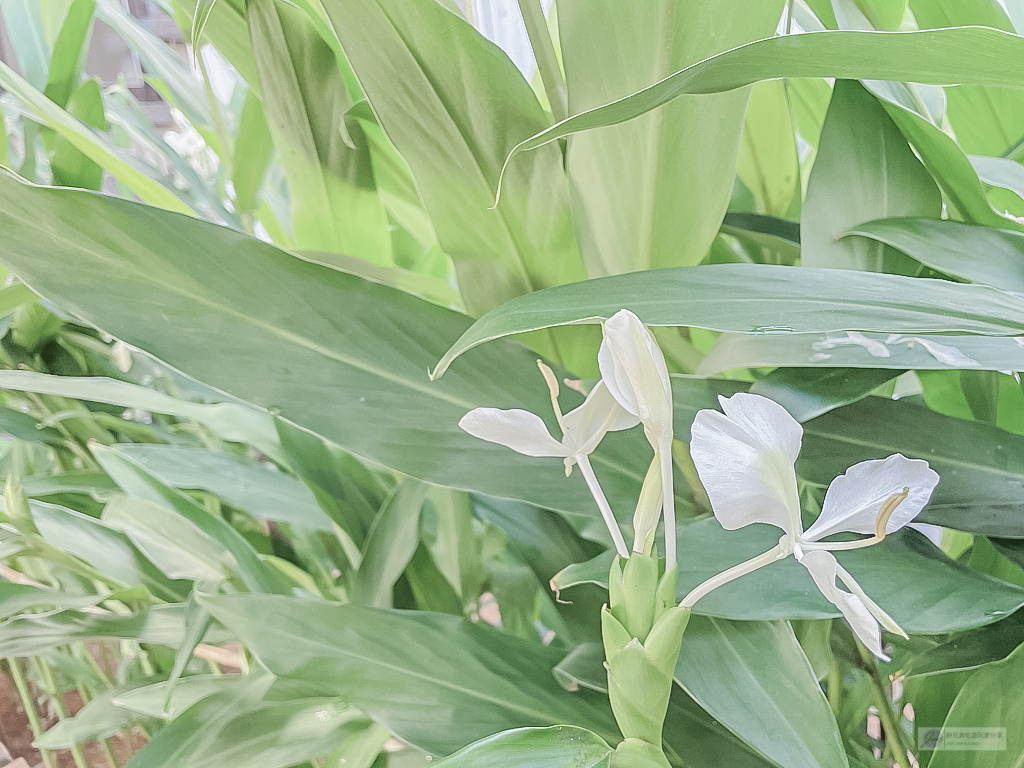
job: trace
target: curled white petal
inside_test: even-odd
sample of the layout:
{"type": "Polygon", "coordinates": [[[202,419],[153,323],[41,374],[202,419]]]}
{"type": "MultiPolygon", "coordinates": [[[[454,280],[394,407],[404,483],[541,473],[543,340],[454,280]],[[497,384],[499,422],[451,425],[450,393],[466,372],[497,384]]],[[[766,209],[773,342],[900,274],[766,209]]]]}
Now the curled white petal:
{"type": "Polygon", "coordinates": [[[566,447],[552,437],[542,419],[534,413],[520,409],[504,410],[493,408],[476,408],[466,414],[459,422],[460,428],[478,438],[503,445],[525,455],[536,457],[569,457],[566,447]]]}
{"type": "Polygon", "coordinates": [[[820,516],[807,530],[803,538],[808,541],[816,541],[833,534],[844,531],[867,534],[875,532],[875,522],[881,508],[892,495],[901,493],[905,487],[909,489],[907,498],[901,502],[887,522],[886,532],[891,533],[911,522],[923,509],[939,480],[939,476],[924,460],[907,458],[899,453],[883,459],[866,461],[853,466],[831,483],[826,494],[820,516]]]}
{"type": "Polygon", "coordinates": [[[875,656],[884,660],[890,660],[881,649],[881,631],[878,623],[862,599],[857,595],[840,590],[836,584],[838,564],[834,556],[826,551],[816,550],[805,553],[798,559],[809,571],[816,585],[823,595],[841,611],[857,637],[875,656]]]}
{"type": "Polygon", "coordinates": [[[777,403],[761,396],[742,393],[729,398],[720,398],[725,414],[709,409],[699,411],[691,428],[690,453],[718,520],[724,528],[731,530],[758,522],[774,525],[795,536],[800,533],[799,522],[800,506],[795,472],[793,464],[800,449],[802,430],[799,424],[777,403]]]}
{"type": "Polygon", "coordinates": [[[672,433],[672,404],[671,383],[663,354],[652,336],[635,314],[623,308],[604,323],[604,336],[598,355],[599,368],[610,393],[621,406],[642,421],[647,429],[661,438],[672,433]]]}
{"type": "Polygon", "coordinates": [[[564,431],[562,442],[570,454],[591,454],[609,431],[618,431],[630,428],[638,424],[639,420],[633,415],[621,407],[611,395],[603,381],[599,381],[591,391],[582,405],[562,417],[561,423],[564,431]]]}

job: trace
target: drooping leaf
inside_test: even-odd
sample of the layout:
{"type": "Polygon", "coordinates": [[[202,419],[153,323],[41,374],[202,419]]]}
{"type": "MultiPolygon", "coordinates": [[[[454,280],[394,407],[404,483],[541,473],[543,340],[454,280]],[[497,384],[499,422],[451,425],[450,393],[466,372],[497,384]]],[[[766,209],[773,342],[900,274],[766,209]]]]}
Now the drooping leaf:
{"type": "Polygon", "coordinates": [[[1024,329],[1024,302],[1017,297],[985,286],[961,285],[946,281],[877,274],[838,272],[834,270],[747,264],[722,264],[627,274],[558,287],[517,298],[485,315],[443,356],[432,374],[437,378],[463,352],[485,342],[515,333],[566,324],[597,323],[627,306],[649,325],[682,325],[736,333],[779,334],[839,331],[879,331],[904,334],[974,333],[984,335],[1020,335],[1024,329]]]}

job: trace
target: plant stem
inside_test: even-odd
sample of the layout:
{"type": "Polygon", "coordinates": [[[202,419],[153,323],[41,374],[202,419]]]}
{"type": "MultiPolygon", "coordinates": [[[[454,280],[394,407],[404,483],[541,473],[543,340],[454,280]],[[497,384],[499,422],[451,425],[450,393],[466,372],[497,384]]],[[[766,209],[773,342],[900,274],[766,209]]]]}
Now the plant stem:
{"type": "Polygon", "coordinates": [[[613,513],[589,461],[589,456],[582,455],[576,458],[578,465],[590,491],[601,512],[618,554],[625,559],[629,558],[629,550],[613,513]]]}
{"type": "Polygon", "coordinates": [[[841,701],[841,685],[842,677],[838,661],[833,659],[827,675],[827,696],[829,704],[834,713],[838,718],[841,701]]]}
{"type": "Polygon", "coordinates": [[[546,18],[539,0],[517,0],[537,62],[538,68],[548,99],[554,121],[560,122],[568,117],[567,88],[549,32],[546,18]]]}
{"type": "MultiPolygon", "coordinates": [[[[42,657],[32,657],[32,661],[44,690],[50,698],[58,719],[62,721],[68,719],[69,715],[64,703],[62,693],[58,688],[49,665],[42,657]]],[[[77,768],[92,768],[90,763],[78,745],[73,745],[69,750],[77,768]]]]}
{"type": "Polygon", "coordinates": [[[885,685],[878,671],[874,658],[860,640],[855,638],[856,643],[865,668],[871,679],[882,726],[894,757],[900,768],[911,768],[911,763],[907,755],[911,750],[907,743],[905,734],[895,718],[885,685]]]}
{"type": "MultiPolygon", "coordinates": [[[[34,738],[37,739],[43,734],[44,730],[26,679],[21,669],[17,658],[6,659],[11,678],[17,690],[34,738]]],[[[56,755],[48,750],[38,749],[45,768],[57,768],[56,755]]]]}
{"type": "Polygon", "coordinates": [[[680,602],[679,607],[684,608],[691,608],[700,599],[715,589],[746,574],[765,566],[779,559],[780,548],[776,546],[770,550],[730,568],[725,571],[710,578],[696,587],[680,602]]]}

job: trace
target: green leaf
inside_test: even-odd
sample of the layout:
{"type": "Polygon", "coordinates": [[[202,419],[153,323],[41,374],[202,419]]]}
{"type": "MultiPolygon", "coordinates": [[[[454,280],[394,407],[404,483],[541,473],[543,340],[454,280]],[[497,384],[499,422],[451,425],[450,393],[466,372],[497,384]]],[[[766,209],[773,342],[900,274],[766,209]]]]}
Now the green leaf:
{"type": "Polygon", "coordinates": [[[1024,614],[1020,611],[989,626],[954,634],[921,653],[913,655],[907,663],[902,665],[903,670],[914,677],[919,677],[956,671],[970,670],[1006,657],[1021,644],[1021,633],[1024,628],[1024,614]]]}
{"type": "MultiPolygon", "coordinates": [[[[668,266],[689,266],[700,262],[707,253],[730,198],[748,94],[746,89],[732,93],[678,100],[662,112],[603,131],[573,136],[567,156],[567,169],[583,259],[590,277],[668,266]]],[[[777,0],[750,4],[744,13],[736,13],[733,6],[708,0],[690,3],[684,11],[674,0],[634,3],[573,1],[558,7],[559,34],[572,113],[580,113],[634,92],[702,59],[774,32],[784,5],[777,0]]],[[[503,185],[502,197],[510,190],[503,185]]]]}
{"type": "Polygon", "coordinates": [[[362,146],[352,147],[343,140],[339,124],[351,104],[335,55],[302,11],[279,0],[255,0],[245,5],[267,121],[285,170],[292,204],[292,231],[297,248],[343,253],[383,265],[393,264],[387,218],[375,187],[369,151],[363,136],[349,135],[362,146]]]}
{"type": "MultiPolygon", "coordinates": [[[[905,530],[872,547],[837,553],[837,559],[851,572],[861,587],[909,633],[936,634],[990,624],[1024,606],[1024,590],[950,560],[917,531],[905,530]]],[[[696,602],[693,614],[740,620],[802,619],[834,618],[840,614],[814,586],[807,569],[789,557],[726,584],[696,602]]],[[[727,532],[712,518],[678,528],[680,580],[678,596],[682,599],[693,588],[730,567],[773,548],[781,535],[776,527],[758,524],[727,532]]],[[[601,567],[607,568],[610,559],[607,552],[589,562],[565,569],[552,582],[559,590],[583,583],[606,585],[607,575],[601,576],[601,567]]]]}
{"type": "MultiPolygon", "coordinates": [[[[102,377],[65,377],[26,371],[5,371],[0,371],[0,388],[60,396],[161,413],[194,420],[206,425],[225,440],[249,443],[270,456],[280,455],[279,442],[272,417],[264,411],[241,404],[236,400],[225,395],[220,403],[200,403],[185,401],[155,390],[126,382],[102,377]]],[[[0,300],[6,295],[0,291],[0,300]]]]}
{"type": "Polygon", "coordinates": [[[96,0],[72,0],[53,47],[44,95],[60,107],[66,107],[71,95],[79,86],[87,45],[90,36],[96,0]]]}
{"type": "Polygon", "coordinates": [[[722,264],[627,274],[558,287],[516,298],[479,319],[440,360],[432,374],[436,379],[464,352],[487,341],[512,334],[558,325],[601,322],[625,306],[635,312],[645,324],[691,326],[726,332],[760,334],[819,333],[840,330],[919,334],[946,333],[971,333],[983,335],[1020,335],[1024,329],[1024,300],[989,287],[881,274],[836,272],[832,270],[749,264],[722,264]]]}
{"type": "Polygon", "coordinates": [[[388,609],[392,603],[392,589],[411,559],[419,543],[419,529],[420,513],[428,488],[422,483],[409,479],[398,485],[392,494],[385,502],[369,531],[362,552],[361,561],[351,588],[351,601],[355,604],[388,609]]]}
{"type": "Polygon", "coordinates": [[[110,578],[127,586],[143,585],[158,598],[172,601],[181,600],[189,591],[189,583],[169,580],[147,559],[124,534],[89,516],[45,502],[30,502],[33,520],[40,533],[47,543],[60,550],[77,557],[110,578]]]}
{"type": "Polygon", "coordinates": [[[1007,66],[1007,62],[1024,62],[1024,40],[1005,32],[986,28],[966,27],[931,31],[895,32],[831,31],[782,36],[756,41],[697,63],[627,97],[574,116],[516,145],[505,164],[518,154],[572,133],[622,123],[640,116],[682,95],[719,93],[765,80],[806,77],[830,77],[854,80],[895,80],[941,85],[952,83],[1018,87],[1024,77],[1024,66],[1007,66]]]}
{"type": "Polygon", "coordinates": [[[738,622],[693,615],[687,627],[675,673],[675,681],[711,715],[768,758],[783,766],[810,768],[848,765],[836,722],[801,647],[787,622],[738,622]]]}
{"type": "Polygon", "coordinates": [[[805,334],[773,336],[722,334],[702,361],[696,372],[699,376],[712,376],[724,371],[747,368],[784,366],[793,367],[845,367],[929,370],[945,370],[968,367],[980,370],[1024,370],[1024,349],[1017,337],[931,336],[895,336],[891,333],[852,333],[805,334]]]}
{"type": "MultiPolygon", "coordinates": [[[[64,137],[57,135],[55,142],[55,150],[50,162],[53,173],[53,184],[58,185],[98,190],[102,184],[103,168],[85,155],[64,137]]],[[[102,131],[108,129],[99,82],[95,80],[88,80],[73,92],[67,102],[66,109],[71,116],[102,131]]]]}
{"type": "Polygon", "coordinates": [[[893,216],[928,216],[939,218],[943,202],[939,190],[898,129],[875,98],[857,82],[837,81],[825,120],[801,215],[801,264],[810,267],[829,267],[880,272],[891,271],[883,246],[876,241],[837,238],[854,225],[865,220],[893,216]]]}
{"type": "MultiPolygon", "coordinates": [[[[238,129],[235,139],[232,178],[235,194],[235,206],[240,215],[252,215],[258,205],[258,196],[265,175],[274,151],[274,145],[269,128],[263,104],[255,91],[250,90],[246,96],[239,119],[238,129]]],[[[211,1],[210,8],[214,7],[211,1]]]]}
{"type": "Polygon", "coordinates": [[[987,184],[1009,190],[1018,196],[1024,198],[1024,166],[1014,160],[1001,157],[988,157],[977,155],[970,155],[969,160],[982,181],[987,184]]]}
{"type": "Polygon", "coordinates": [[[125,639],[176,647],[181,642],[183,634],[182,610],[180,605],[164,605],[154,607],[129,615],[98,614],[67,610],[51,613],[21,616],[7,621],[0,625],[0,652],[5,657],[37,656],[58,647],[78,642],[103,638],[125,639]]]}
{"type": "MultiPolygon", "coordinates": [[[[170,210],[189,214],[190,209],[171,191],[115,154],[111,148],[83,124],[56,105],[4,63],[0,61],[0,85],[24,103],[27,108],[44,124],[52,128],[83,154],[114,175],[143,200],[170,210]]],[[[11,171],[0,170],[0,175],[7,176],[11,171]]]]}
{"type": "Polygon", "coordinates": [[[852,370],[841,368],[780,368],[752,385],[749,391],[772,399],[784,406],[789,413],[799,421],[803,422],[837,408],[863,399],[876,389],[897,376],[900,372],[887,369],[852,370]]]}
{"type": "Polygon", "coordinates": [[[986,424],[947,417],[918,405],[879,398],[869,398],[824,415],[805,424],[804,449],[797,468],[801,476],[823,486],[859,461],[884,457],[898,451],[909,457],[925,458],[942,479],[920,520],[926,522],[980,534],[1024,538],[1024,510],[1020,490],[1024,481],[1024,437],[986,424]]]}
{"type": "Polygon", "coordinates": [[[59,590],[11,583],[3,580],[0,584],[0,619],[5,619],[25,611],[30,608],[47,606],[54,608],[78,608],[95,605],[110,597],[110,594],[75,594],[59,590]]]}
{"type": "Polygon", "coordinates": [[[141,552],[170,579],[208,580],[219,581],[228,577],[237,569],[237,564],[232,556],[210,536],[184,518],[161,504],[120,494],[106,505],[102,518],[103,522],[127,535],[141,552]]]}
{"type": "MultiPolygon", "coordinates": [[[[973,674],[957,696],[942,726],[952,732],[963,728],[996,730],[996,740],[1000,731],[1005,737],[1005,747],[1001,749],[977,749],[964,751],[945,749],[935,751],[929,764],[930,768],[1017,768],[1024,760],[1024,732],[1014,726],[1024,715],[1024,647],[1020,647],[1004,660],[987,665],[973,674]]],[[[992,745],[992,741],[981,741],[982,746],[992,745]]]]}
{"type": "Polygon", "coordinates": [[[606,768],[612,750],[605,741],[595,734],[585,729],[569,726],[555,726],[544,728],[526,728],[502,732],[476,742],[436,764],[440,768],[505,768],[511,764],[521,768],[606,768]]]}
{"type": "Polygon", "coordinates": [[[231,505],[262,519],[276,521],[329,532],[333,529],[331,520],[321,510],[311,492],[299,481],[262,463],[231,454],[178,446],[127,443],[116,445],[115,450],[128,456],[144,466],[146,470],[167,485],[177,488],[204,490],[222,499],[231,505]]]}
{"type": "Polygon", "coordinates": [[[409,165],[442,248],[454,261],[468,312],[475,316],[519,294],[585,278],[574,236],[560,152],[553,146],[536,153],[507,175],[504,198],[496,210],[491,210],[502,161],[517,142],[545,127],[548,121],[531,89],[506,55],[462,18],[432,0],[327,0],[324,5],[350,62],[385,133],[409,165]]]}
{"type": "Polygon", "coordinates": [[[195,704],[153,738],[126,764],[126,768],[170,768],[186,765],[192,768],[244,768],[256,764],[264,768],[284,768],[327,755],[345,736],[366,726],[365,716],[335,698],[298,699],[282,701],[261,701],[273,677],[265,676],[252,679],[235,690],[214,695],[195,704]]]}
{"type": "Polygon", "coordinates": [[[970,225],[952,221],[912,218],[892,218],[864,222],[851,227],[845,234],[870,238],[899,249],[929,267],[972,282],[987,284],[1007,291],[1024,292],[1024,234],[990,227],[970,225]]]}
{"type": "MultiPolygon", "coordinates": [[[[235,231],[125,201],[80,192],[36,189],[0,179],[0,225],[6,238],[0,260],[62,308],[224,392],[279,412],[278,418],[317,432],[356,455],[430,483],[534,502],[545,507],[593,517],[594,503],[581,477],[565,478],[559,461],[528,458],[465,434],[456,424],[465,413],[476,406],[521,407],[553,419],[549,399],[536,368],[536,354],[513,342],[495,344],[479,351],[442,383],[430,383],[426,370],[470,323],[466,317],[401,292],[309,263],[235,231]],[[58,241],[66,257],[58,262],[51,257],[58,241]]],[[[642,438],[636,433],[610,438],[592,458],[612,505],[631,508],[648,463],[636,446],[642,438]]],[[[583,401],[576,392],[565,391],[565,409],[583,401]]],[[[0,372],[0,385],[13,374],[0,372]]]]}
{"type": "Polygon", "coordinates": [[[47,81],[47,72],[51,54],[50,46],[47,41],[41,16],[41,4],[30,0],[4,0],[0,5],[5,20],[5,24],[20,70],[25,73],[26,78],[34,87],[42,89],[47,81]]]}
{"type": "Polygon", "coordinates": [[[768,81],[754,85],[745,118],[737,168],[739,177],[756,196],[760,204],[759,210],[771,216],[785,216],[799,187],[800,168],[786,85],[780,81],[768,81]]]}
{"type": "MultiPolygon", "coordinates": [[[[251,590],[286,594],[291,592],[291,584],[275,569],[262,560],[246,539],[224,519],[212,514],[182,493],[165,485],[145,469],[142,464],[112,448],[93,444],[92,453],[102,466],[126,493],[165,507],[169,513],[179,515],[188,525],[172,526],[183,538],[191,525],[198,531],[191,531],[192,543],[209,563],[225,564],[225,554],[229,553],[245,586],[251,590]],[[217,553],[217,545],[226,551],[217,553]]],[[[158,530],[143,533],[136,518],[132,527],[136,544],[141,546],[139,537],[145,535],[146,549],[171,544],[158,530]]],[[[192,579],[217,577],[215,567],[208,575],[190,575],[192,579]]],[[[169,517],[164,517],[164,531],[172,528],[169,517]]],[[[125,524],[127,510],[122,510],[118,520],[125,524]]],[[[151,508],[149,515],[156,515],[151,508]]]]}
{"type": "Polygon", "coordinates": [[[310,690],[340,695],[407,742],[433,754],[447,755],[477,740],[509,727],[576,725],[593,730],[603,738],[615,739],[616,731],[606,699],[588,694],[571,694],[560,688],[550,673],[560,657],[557,651],[510,637],[491,628],[451,616],[421,612],[397,612],[335,604],[317,600],[252,595],[202,597],[201,601],[217,620],[229,627],[276,676],[305,683],[310,690]],[[268,624],[264,617],[273,615],[276,620],[268,624]]]}

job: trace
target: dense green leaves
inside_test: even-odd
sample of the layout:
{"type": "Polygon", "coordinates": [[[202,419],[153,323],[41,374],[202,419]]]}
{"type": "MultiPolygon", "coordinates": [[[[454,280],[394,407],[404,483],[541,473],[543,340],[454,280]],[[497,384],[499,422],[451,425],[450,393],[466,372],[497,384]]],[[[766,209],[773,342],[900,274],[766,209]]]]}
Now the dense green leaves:
{"type": "Polygon", "coordinates": [[[452,616],[422,612],[391,612],[305,599],[264,596],[206,596],[201,601],[216,618],[239,636],[275,675],[304,683],[312,695],[326,695],[343,689],[348,700],[408,742],[435,754],[450,754],[472,742],[508,728],[565,724],[587,727],[605,738],[615,740],[615,730],[606,701],[587,693],[570,694],[559,687],[550,671],[560,658],[558,653],[452,616]],[[268,614],[276,617],[271,626],[264,619],[268,614]]]}
{"type": "Polygon", "coordinates": [[[599,768],[607,766],[611,749],[600,737],[584,729],[564,726],[545,728],[521,729],[500,733],[471,745],[437,764],[446,768],[503,768],[511,764],[525,768],[599,768]]]}

